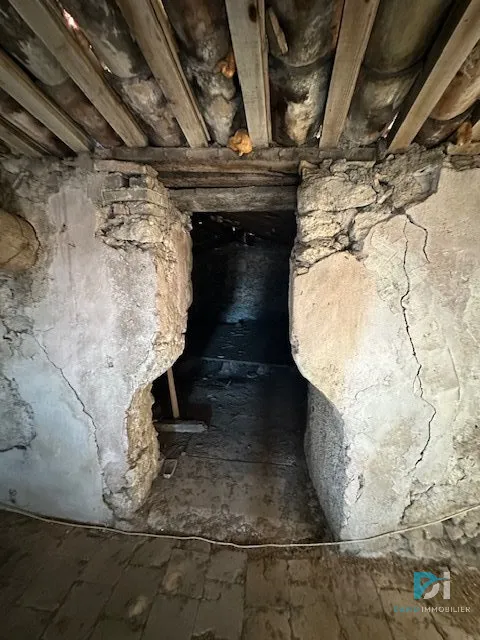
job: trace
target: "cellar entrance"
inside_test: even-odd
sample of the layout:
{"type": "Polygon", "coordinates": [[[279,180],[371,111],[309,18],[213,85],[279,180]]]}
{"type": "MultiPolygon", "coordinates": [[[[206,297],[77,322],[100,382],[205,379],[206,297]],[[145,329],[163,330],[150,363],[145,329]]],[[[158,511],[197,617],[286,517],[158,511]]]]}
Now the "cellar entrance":
{"type": "Polygon", "coordinates": [[[288,287],[289,281],[289,260],[295,232],[294,214],[284,214],[271,221],[252,213],[229,221],[219,216],[193,216],[193,301],[189,314],[185,352],[172,369],[180,420],[174,420],[167,374],[153,384],[154,402],[153,413],[158,432],[163,465],[146,507],[149,527],[154,530],[237,542],[318,540],[326,537],[324,519],[307,471],[303,447],[307,405],[307,385],[294,364],[289,341],[288,287]]]}

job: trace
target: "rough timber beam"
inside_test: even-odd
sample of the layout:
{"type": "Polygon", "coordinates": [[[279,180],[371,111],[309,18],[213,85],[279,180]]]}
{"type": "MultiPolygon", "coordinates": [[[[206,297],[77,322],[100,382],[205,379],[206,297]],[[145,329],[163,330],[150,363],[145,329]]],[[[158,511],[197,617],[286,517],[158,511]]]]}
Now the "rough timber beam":
{"type": "Polygon", "coordinates": [[[449,18],[437,38],[427,58],[423,70],[407,96],[395,121],[388,137],[389,151],[396,151],[406,148],[413,140],[473,48],[479,39],[480,31],[480,0],[462,0],[455,3],[449,18]]]}
{"type": "Polygon", "coordinates": [[[264,0],[226,0],[227,13],[235,58],[243,99],[249,135],[255,148],[268,147],[271,139],[271,125],[267,57],[267,50],[265,26],[265,11],[264,0]]]}
{"type": "Polygon", "coordinates": [[[17,101],[21,105],[50,130],[69,147],[74,151],[79,152],[88,150],[90,146],[90,141],[87,135],[50,99],[46,96],[42,92],[22,69],[5,53],[0,48],[0,87],[17,101]]]}
{"type": "Polygon", "coordinates": [[[144,146],[148,144],[148,139],[124,105],[102,76],[97,66],[68,29],[55,7],[52,6],[52,0],[10,0],[11,4],[23,19],[43,42],[65,70],[128,146],[144,146]]]}
{"type": "Polygon", "coordinates": [[[23,134],[23,132],[18,129],[2,117],[0,117],[0,139],[7,144],[7,145],[13,153],[34,157],[40,157],[44,154],[44,150],[32,140],[23,134]]]}
{"type": "Polygon", "coordinates": [[[168,19],[160,0],[116,0],[153,74],[158,81],[167,99],[171,109],[191,147],[207,147],[209,137],[207,129],[192,92],[181,66],[173,36],[168,19]]]}
{"type": "Polygon", "coordinates": [[[227,188],[203,188],[181,189],[170,189],[169,194],[174,204],[181,210],[191,212],[209,213],[218,212],[238,212],[247,211],[251,212],[280,211],[292,211],[296,209],[296,196],[297,186],[266,186],[227,188]]]}
{"type": "Polygon", "coordinates": [[[320,142],[320,147],[324,149],[337,147],[345,124],[360,69],[378,8],[379,0],[374,0],[358,2],[358,0],[345,0],[337,47],[327,100],[320,142]]]}

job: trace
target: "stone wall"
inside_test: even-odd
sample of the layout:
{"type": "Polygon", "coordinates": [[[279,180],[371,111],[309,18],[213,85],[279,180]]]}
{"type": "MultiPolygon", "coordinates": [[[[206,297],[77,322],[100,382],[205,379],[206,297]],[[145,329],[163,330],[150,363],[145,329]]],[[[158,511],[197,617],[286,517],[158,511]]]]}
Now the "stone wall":
{"type": "MultiPolygon", "coordinates": [[[[447,165],[442,153],[413,150],[410,154],[388,158],[379,165],[327,161],[318,167],[305,167],[298,197],[298,230],[291,275],[291,338],[296,364],[310,383],[310,409],[306,440],[306,453],[312,478],[333,531],[341,539],[351,539],[375,535],[404,526],[431,521],[475,504],[480,494],[479,425],[480,261],[477,238],[480,232],[480,169],[457,171],[447,165]]],[[[449,539],[478,536],[479,511],[447,523],[456,533],[437,527],[436,533],[406,535],[414,552],[417,539],[429,540],[446,532],[449,539]]]]}
{"type": "Polygon", "coordinates": [[[152,169],[127,163],[99,162],[95,168],[88,159],[75,164],[4,159],[1,166],[2,208],[27,220],[35,231],[40,246],[35,266],[22,273],[0,272],[0,439],[0,499],[37,512],[68,518],[105,523],[128,517],[143,501],[157,470],[157,442],[152,424],[150,384],[174,362],[183,349],[190,290],[191,248],[188,217],[174,209],[152,169]]]}
{"type": "Polygon", "coordinates": [[[192,316],[205,317],[205,313],[216,318],[218,322],[233,323],[241,321],[251,321],[264,320],[278,322],[280,318],[288,322],[287,288],[289,268],[289,247],[257,238],[252,246],[238,242],[228,242],[212,249],[199,252],[194,256],[195,266],[193,275],[195,298],[191,311],[192,316]]]}

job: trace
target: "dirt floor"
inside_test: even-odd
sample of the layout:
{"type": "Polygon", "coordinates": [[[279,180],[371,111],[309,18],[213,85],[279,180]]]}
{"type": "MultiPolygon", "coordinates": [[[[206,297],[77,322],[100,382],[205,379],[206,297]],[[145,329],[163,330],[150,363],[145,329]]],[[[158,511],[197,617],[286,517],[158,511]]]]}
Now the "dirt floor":
{"type": "Polygon", "coordinates": [[[242,550],[194,541],[155,539],[48,524],[6,512],[0,512],[0,602],[2,610],[1,640],[311,640],[475,640],[479,638],[480,620],[480,573],[473,571],[451,570],[451,599],[443,600],[442,592],[430,600],[413,600],[413,570],[437,572],[446,570],[431,563],[358,559],[320,549],[276,550],[242,550]]]}
{"type": "Polygon", "coordinates": [[[177,377],[182,414],[191,417],[206,417],[210,425],[206,433],[162,437],[162,450],[168,458],[176,458],[179,464],[172,478],[166,479],[159,474],[136,528],[240,542],[281,542],[325,540],[328,536],[326,523],[307,471],[303,447],[303,439],[306,421],[305,382],[294,367],[259,364],[243,364],[232,361],[206,363],[204,359],[195,369],[191,361],[177,377]]]}

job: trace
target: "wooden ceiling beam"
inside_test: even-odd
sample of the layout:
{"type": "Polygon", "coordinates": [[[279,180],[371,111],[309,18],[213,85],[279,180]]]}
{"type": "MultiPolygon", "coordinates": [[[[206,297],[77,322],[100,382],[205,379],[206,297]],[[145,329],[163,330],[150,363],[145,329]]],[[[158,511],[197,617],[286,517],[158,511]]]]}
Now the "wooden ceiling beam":
{"type": "Polygon", "coordinates": [[[232,188],[204,188],[182,189],[170,189],[169,194],[172,201],[179,210],[195,213],[232,212],[246,211],[253,212],[292,211],[296,210],[297,194],[297,186],[255,186],[232,188]]]}
{"type": "Polygon", "coordinates": [[[50,0],[9,0],[12,5],[22,18],[56,58],[60,64],[122,139],[127,146],[137,147],[148,145],[148,139],[133,117],[104,79],[98,67],[69,30],[56,9],[52,5],[50,0]]]}
{"type": "Polygon", "coordinates": [[[268,75],[268,57],[265,27],[265,5],[264,0],[226,0],[227,14],[238,75],[242,93],[249,135],[255,148],[268,147],[271,140],[271,125],[270,102],[268,75]]]}
{"type": "Polygon", "coordinates": [[[249,154],[241,157],[231,150],[226,148],[191,149],[187,148],[170,148],[148,147],[135,149],[123,147],[108,149],[100,149],[96,151],[97,162],[107,161],[124,161],[162,165],[171,170],[186,171],[230,171],[247,172],[266,169],[270,167],[276,169],[297,172],[299,161],[304,160],[314,164],[329,159],[344,159],[354,161],[370,162],[376,160],[376,151],[372,148],[361,148],[322,150],[315,147],[276,147],[256,150],[249,154]]]}
{"type": "Polygon", "coordinates": [[[51,131],[69,147],[76,152],[88,151],[90,147],[90,140],[83,130],[50,99],[45,95],[22,69],[0,48],[0,87],[5,91],[51,131]]]}
{"type": "Polygon", "coordinates": [[[32,140],[16,127],[0,116],[0,140],[6,143],[12,152],[36,158],[41,157],[45,153],[42,147],[32,140]]]}
{"type": "Polygon", "coordinates": [[[188,142],[191,147],[204,147],[208,145],[209,134],[202,116],[181,66],[174,37],[166,14],[160,0],[116,0],[154,76],[157,80],[168,101],[170,107],[188,142]]]}
{"type": "Polygon", "coordinates": [[[320,148],[324,149],[337,147],[344,128],[360,69],[368,43],[380,0],[368,0],[361,2],[357,0],[345,0],[337,46],[325,111],[320,141],[320,148]]]}
{"type": "Polygon", "coordinates": [[[390,152],[404,149],[410,145],[467,57],[479,39],[480,31],[480,0],[463,0],[455,3],[451,13],[428,55],[422,72],[417,79],[402,105],[398,115],[387,138],[390,152]]]}

